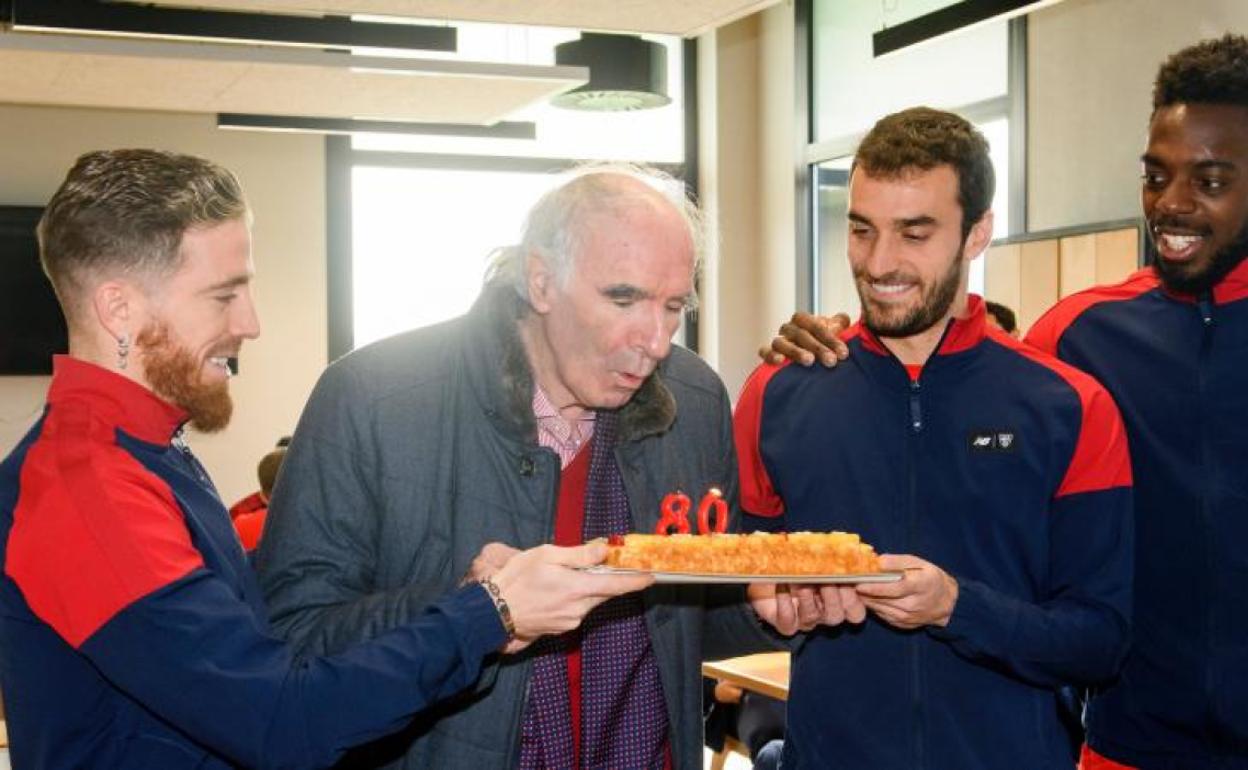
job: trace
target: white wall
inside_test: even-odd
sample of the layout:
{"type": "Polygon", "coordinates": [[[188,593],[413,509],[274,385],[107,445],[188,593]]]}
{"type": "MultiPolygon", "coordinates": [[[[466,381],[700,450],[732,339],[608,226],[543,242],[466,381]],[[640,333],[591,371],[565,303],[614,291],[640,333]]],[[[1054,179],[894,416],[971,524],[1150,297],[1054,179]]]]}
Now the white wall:
{"type": "Polygon", "coordinates": [[[1029,15],[1029,83],[1028,228],[1033,231],[1139,216],[1139,155],[1143,152],[1151,106],[1151,84],[1165,56],[1202,39],[1248,30],[1248,1],[1234,0],[1067,0],[1029,15]]]}
{"type": "Polygon", "coordinates": [[[757,294],[761,302],[756,329],[758,339],[742,341],[753,355],[757,346],[769,341],[796,308],[796,218],[797,120],[792,106],[796,97],[794,46],[794,13],[792,1],[772,7],[760,14],[760,128],[759,187],[761,195],[760,246],[757,258],[760,262],[760,283],[757,294]]]}
{"type": "MultiPolygon", "coordinates": [[[[701,189],[710,217],[720,227],[718,247],[708,256],[700,330],[701,352],[722,375],[733,397],[756,362],[755,351],[791,313],[795,302],[795,260],[793,6],[788,1],[699,38],[701,189]]],[[[1068,0],[1029,15],[1028,225],[1031,231],[1138,216],[1139,155],[1143,149],[1155,73],[1164,56],[1201,39],[1248,28],[1248,2],[1241,0],[1068,0]]],[[[837,306],[856,306],[846,269],[841,302],[837,306]]]]}
{"type": "Polygon", "coordinates": [[[699,330],[701,354],[718,370],[734,400],[749,373],[757,364],[757,347],[770,340],[779,324],[793,313],[795,298],[795,184],[793,3],[785,2],[699,38],[700,187],[709,219],[718,229],[718,238],[709,250],[703,278],[703,303],[699,330]]]}
{"type": "MultiPolygon", "coordinates": [[[[209,469],[227,505],[256,489],[255,464],[279,436],[292,432],[299,413],[326,359],[325,216],[325,177],[323,141],[320,137],[218,131],[211,116],[7,106],[0,105],[0,204],[43,205],[51,195],[76,157],[87,150],[123,147],[152,147],[205,156],[228,167],[239,176],[255,214],[254,240],[257,271],[256,291],[263,331],[261,338],[243,347],[239,375],[231,385],[237,409],[231,427],[217,435],[190,437],[196,453],[209,469]]],[[[0,377],[0,453],[6,454],[40,413],[48,377],[0,377]]]]}

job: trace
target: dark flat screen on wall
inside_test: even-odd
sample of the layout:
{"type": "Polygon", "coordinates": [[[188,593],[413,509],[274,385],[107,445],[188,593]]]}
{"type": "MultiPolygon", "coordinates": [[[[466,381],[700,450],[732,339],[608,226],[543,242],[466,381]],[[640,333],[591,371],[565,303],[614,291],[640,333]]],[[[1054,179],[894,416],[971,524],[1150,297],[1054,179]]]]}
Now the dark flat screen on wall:
{"type": "Polygon", "coordinates": [[[38,375],[51,373],[51,355],[67,351],[67,332],[65,322],[52,288],[39,263],[35,229],[42,211],[39,207],[17,206],[0,206],[0,375],[38,375]]]}

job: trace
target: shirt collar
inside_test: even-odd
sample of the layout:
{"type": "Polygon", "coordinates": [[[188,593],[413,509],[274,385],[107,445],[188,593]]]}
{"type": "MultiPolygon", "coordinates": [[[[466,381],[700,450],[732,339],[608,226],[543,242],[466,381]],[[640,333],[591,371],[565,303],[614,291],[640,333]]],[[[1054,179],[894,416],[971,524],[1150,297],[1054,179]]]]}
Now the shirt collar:
{"type": "MultiPolygon", "coordinates": [[[[961,317],[954,319],[942,338],[934,355],[948,355],[965,351],[974,347],[985,338],[987,329],[985,303],[979,295],[969,293],[966,311],[961,317]]],[[[868,330],[860,317],[858,321],[849,331],[849,337],[860,336],[864,348],[881,355],[891,355],[890,352],[876,336],[868,330]]]]}
{"type": "Polygon", "coordinates": [[[584,416],[574,421],[569,421],[561,416],[558,409],[540,387],[535,386],[532,404],[538,430],[539,444],[555,449],[561,453],[577,451],[592,434],[595,414],[592,410],[585,410],[584,416]]]}
{"type": "Polygon", "coordinates": [[[167,444],[189,416],[186,411],[165,401],[141,384],[89,362],[67,355],[55,355],[53,359],[53,374],[47,402],[54,407],[59,403],[89,399],[98,414],[130,435],[152,444],[167,444]]]}

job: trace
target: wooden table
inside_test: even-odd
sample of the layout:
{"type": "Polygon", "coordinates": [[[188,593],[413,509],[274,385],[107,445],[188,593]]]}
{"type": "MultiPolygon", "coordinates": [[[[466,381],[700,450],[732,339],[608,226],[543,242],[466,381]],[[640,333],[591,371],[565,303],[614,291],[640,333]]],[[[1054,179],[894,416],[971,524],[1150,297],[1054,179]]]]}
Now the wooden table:
{"type": "MultiPolygon", "coordinates": [[[[709,678],[734,684],[744,690],[760,694],[783,701],[787,700],[790,674],[790,652],[770,652],[715,661],[707,661],[702,664],[702,674],[709,678]]],[[[748,758],[749,753],[746,747],[730,736],[725,736],[724,748],[712,757],[711,770],[723,770],[729,752],[736,752],[748,758]]]]}
{"type": "Polygon", "coordinates": [[[732,683],[746,690],[768,696],[780,700],[787,700],[789,686],[790,664],[790,652],[769,652],[716,661],[707,661],[702,664],[702,671],[704,676],[732,683]]]}

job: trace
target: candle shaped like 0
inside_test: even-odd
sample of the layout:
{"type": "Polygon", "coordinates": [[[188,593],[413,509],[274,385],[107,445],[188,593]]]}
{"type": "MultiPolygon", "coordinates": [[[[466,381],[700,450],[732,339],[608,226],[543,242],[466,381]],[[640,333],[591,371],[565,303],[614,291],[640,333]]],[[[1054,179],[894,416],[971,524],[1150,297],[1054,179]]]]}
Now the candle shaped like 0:
{"type": "Polygon", "coordinates": [[[728,524],[728,507],[726,502],[723,498],[722,493],[718,488],[711,488],[700,502],[697,513],[698,517],[698,526],[700,534],[726,533],[728,524]],[[710,513],[713,508],[715,515],[713,529],[710,521],[710,513]]]}

